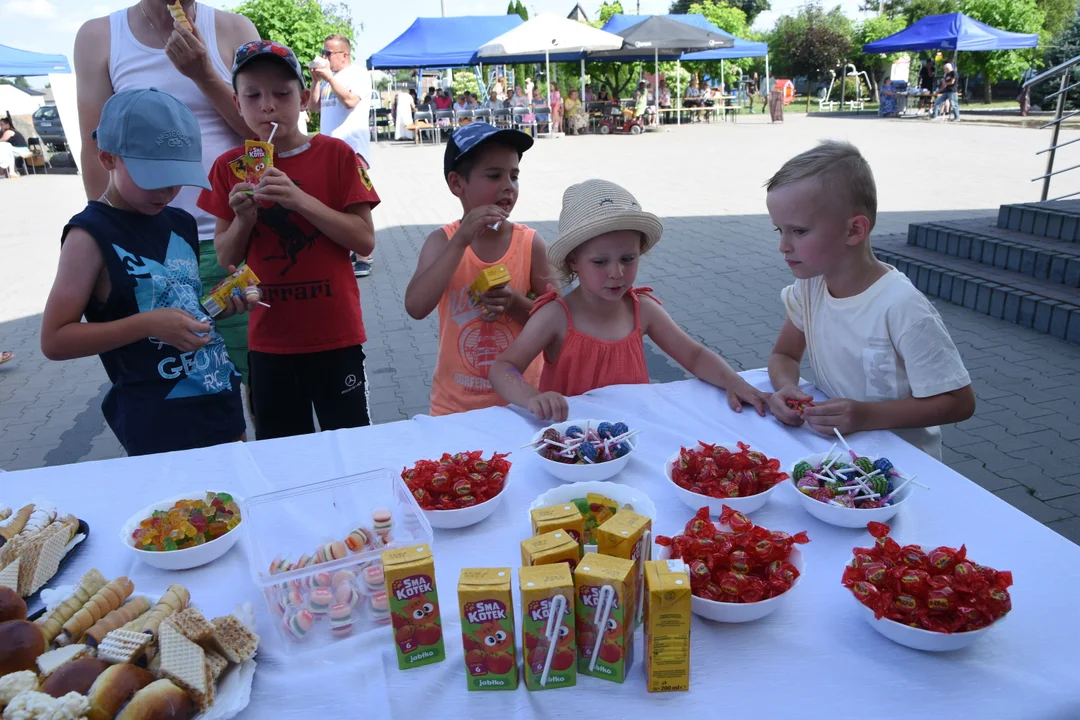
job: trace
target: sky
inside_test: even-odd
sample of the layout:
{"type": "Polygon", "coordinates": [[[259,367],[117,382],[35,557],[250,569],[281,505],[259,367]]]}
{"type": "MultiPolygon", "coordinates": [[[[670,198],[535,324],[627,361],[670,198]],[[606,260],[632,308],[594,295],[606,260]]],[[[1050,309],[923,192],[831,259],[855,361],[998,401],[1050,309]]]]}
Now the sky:
{"type": "MultiPolygon", "coordinates": [[[[71,60],[75,34],[83,22],[133,4],[131,0],[0,0],[0,44],[34,51],[65,54],[71,60]]],[[[356,27],[356,58],[366,58],[375,51],[382,48],[407,29],[416,17],[436,17],[441,15],[443,4],[447,15],[488,15],[505,13],[508,0],[400,0],[396,3],[377,0],[348,0],[356,27]]],[[[798,8],[805,0],[772,0],[772,10],[759,16],[754,25],[755,29],[770,29],[778,16],[798,8]]],[[[567,15],[574,6],[574,0],[524,0],[531,16],[545,11],[567,15]]],[[[626,12],[633,13],[639,4],[641,14],[665,14],[671,0],[622,0],[626,12]]],[[[857,17],[858,0],[825,0],[824,4],[828,9],[839,3],[850,17],[857,17]]],[[[581,0],[581,5],[592,19],[600,5],[600,0],[581,0]]],[[[238,4],[232,0],[209,0],[206,4],[226,9],[238,4]]],[[[31,80],[32,85],[41,86],[44,80],[31,80]]]]}

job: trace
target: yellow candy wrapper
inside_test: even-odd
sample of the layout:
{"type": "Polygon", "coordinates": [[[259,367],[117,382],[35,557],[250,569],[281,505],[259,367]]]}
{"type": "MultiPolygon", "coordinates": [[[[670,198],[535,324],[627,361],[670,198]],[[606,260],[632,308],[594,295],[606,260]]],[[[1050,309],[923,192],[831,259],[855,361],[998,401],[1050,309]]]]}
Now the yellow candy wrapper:
{"type": "Polygon", "coordinates": [[[480,295],[494,288],[508,284],[511,280],[511,276],[505,266],[500,264],[484,269],[470,287],[469,292],[474,301],[478,304],[480,303],[480,295]]]}
{"type": "Polygon", "coordinates": [[[245,178],[245,182],[255,185],[259,183],[267,168],[273,166],[274,144],[267,142],[245,140],[245,154],[242,159],[245,178]]]}
{"type": "Polygon", "coordinates": [[[244,295],[247,291],[249,281],[253,281],[257,287],[260,281],[254,273],[246,264],[242,264],[234,273],[227,277],[212,289],[207,295],[202,298],[201,303],[204,309],[212,318],[216,318],[228,305],[229,299],[233,294],[234,288],[244,295]]]}

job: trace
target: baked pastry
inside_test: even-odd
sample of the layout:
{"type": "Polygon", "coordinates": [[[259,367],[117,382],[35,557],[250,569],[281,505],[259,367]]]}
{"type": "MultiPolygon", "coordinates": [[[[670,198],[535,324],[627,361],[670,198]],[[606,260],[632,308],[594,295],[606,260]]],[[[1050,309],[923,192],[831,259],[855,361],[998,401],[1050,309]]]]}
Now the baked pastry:
{"type": "Polygon", "coordinates": [[[193,703],[187,694],[166,678],[154,682],[138,691],[124,709],[116,716],[116,720],[186,720],[191,717],[194,711],[193,703]]]}
{"type": "Polygon", "coordinates": [[[131,599],[121,607],[114,610],[94,624],[84,635],[84,640],[89,646],[96,647],[109,632],[119,628],[138,617],[150,609],[149,601],[144,597],[140,596],[131,599]]]}
{"type": "Polygon", "coordinates": [[[97,647],[98,657],[111,663],[122,663],[145,664],[145,657],[148,652],[148,648],[153,639],[149,634],[123,629],[118,629],[110,632],[97,647]]]}
{"type": "Polygon", "coordinates": [[[12,587],[0,586],[0,622],[11,620],[25,620],[27,616],[27,608],[25,602],[12,587]]]}
{"type": "Polygon", "coordinates": [[[74,692],[68,693],[60,698],[56,698],[40,692],[31,691],[18,694],[8,705],[4,712],[4,720],[78,720],[84,717],[88,708],[88,703],[85,697],[74,692]]]}
{"type": "Polygon", "coordinates": [[[59,606],[36,621],[39,626],[47,644],[51,643],[60,633],[64,624],[96,594],[107,582],[103,575],[96,569],[92,569],[83,575],[72,595],[59,606]]]}
{"type": "Polygon", "coordinates": [[[50,651],[43,654],[37,658],[37,668],[41,679],[45,679],[64,664],[85,657],[93,657],[93,649],[81,644],[76,644],[50,651]]]}
{"type": "Polygon", "coordinates": [[[109,663],[95,658],[86,657],[63,664],[46,679],[41,684],[39,691],[59,699],[71,691],[83,696],[90,688],[97,677],[110,667],[109,663]]]}
{"type": "Polygon", "coordinates": [[[166,618],[185,609],[190,601],[190,592],[182,585],[174,584],[169,587],[166,592],[152,609],[141,627],[131,629],[141,630],[155,636],[162,621],[166,618]]]}
{"type": "Polygon", "coordinates": [[[45,652],[44,638],[36,625],[25,620],[11,620],[0,624],[0,676],[23,670],[37,671],[36,658],[45,652]]]}
{"type": "Polygon", "coordinates": [[[187,639],[200,644],[211,640],[214,633],[214,627],[197,608],[189,607],[168,617],[167,622],[171,624],[187,639]]]}
{"type": "Polygon", "coordinates": [[[57,637],[57,642],[62,645],[76,642],[81,639],[87,630],[113,610],[119,608],[133,591],[134,585],[127,577],[121,576],[108,583],[94,594],[81,609],[76,612],[64,625],[61,635],[57,637]]]}
{"type": "Polygon", "coordinates": [[[213,629],[213,646],[232,663],[241,663],[253,657],[258,647],[259,637],[233,615],[229,615],[216,618],[212,621],[213,629]]]}
{"type": "Polygon", "coordinates": [[[130,664],[118,664],[111,666],[99,675],[86,694],[91,707],[87,713],[87,720],[111,720],[130,699],[140,690],[154,682],[154,675],[146,670],[130,664]]]}
{"type": "Polygon", "coordinates": [[[0,547],[20,533],[23,530],[35,507],[32,503],[23,507],[5,520],[0,522],[0,547]]]}
{"type": "Polygon", "coordinates": [[[204,711],[213,704],[213,685],[205,660],[205,653],[201,647],[184,636],[170,620],[162,624],[159,635],[160,661],[160,675],[168,679],[185,691],[199,710],[204,711]]]}
{"type": "Polygon", "coordinates": [[[39,684],[36,674],[32,671],[26,670],[7,674],[0,678],[0,709],[4,708],[14,697],[24,692],[38,690],[39,684]]]}
{"type": "Polygon", "coordinates": [[[193,28],[184,11],[179,0],[174,3],[168,4],[167,7],[174,20],[186,28],[189,32],[193,32],[193,28]]]}

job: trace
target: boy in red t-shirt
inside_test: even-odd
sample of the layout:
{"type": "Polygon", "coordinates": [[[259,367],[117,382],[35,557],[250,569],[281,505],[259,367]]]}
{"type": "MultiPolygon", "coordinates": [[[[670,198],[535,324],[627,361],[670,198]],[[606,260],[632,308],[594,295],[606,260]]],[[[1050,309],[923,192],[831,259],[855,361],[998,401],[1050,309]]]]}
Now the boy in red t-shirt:
{"type": "Polygon", "coordinates": [[[265,306],[251,314],[249,329],[250,384],[255,423],[260,440],[313,432],[312,406],[324,431],[370,424],[362,344],[366,338],[350,253],[369,256],[376,245],[371,210],[380,200],[351,147],[341,140],[321,135],[309,138],[298,130],[298,116],[309,94],[300,65],[290,48],[270,41],[254,41],[238,48],[232,71],[235,99],[242,116],[262,141],[268,141],[275,126],[273,162],[256,186],[245,181],[244,146],[231,149],[217,158],[209,176],[212,190],[202,192],[197,205],[218,218],[214,244],[222,267],[246,262],[260,279],[265,306]]]}

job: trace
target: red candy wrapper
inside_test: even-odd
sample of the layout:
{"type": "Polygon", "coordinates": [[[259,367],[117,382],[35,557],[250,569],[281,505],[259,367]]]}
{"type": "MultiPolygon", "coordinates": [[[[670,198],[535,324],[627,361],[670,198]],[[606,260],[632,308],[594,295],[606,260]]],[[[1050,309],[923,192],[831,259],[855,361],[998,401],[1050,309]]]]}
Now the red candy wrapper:
{"type": "Polygon", "coordinates": [[[781,465],[779,459],[769,458],[762,453],[750,450],[750,445],[738,442],[739,451],[734,453],[722,447],[699,442],[699,447],[695,449],[682,448],[671,472],[672,480],[682,488],[698,494],[716,498],[744,497],[761,493],[788,478],[787,474],[780,470],[781,465]]]}
{"type": "Polygon", "coordinates": [[[731,532],[721,531],[710,519],[708,506],[701,508],[685,526],[683,534],[672,537],[656,536],[657,544],[671,548],[671,557],[683,560],[689,566],[692,594],[711,601],[742,603],[756,602],[782,594],[788,590],[799,576],[799,571],[789,560],[793,545],[810,542],[805,531],[792,536],[780,531],[771,531],[755,525],[749,518],[727,506],[722,506],[721,523],[731,528],[731,532]]]}
{"type": "Polygon", "coordinates": [[[874,611],[876,619],[885,618],[934,632],[952,633],[970,631],[987,627],[1012,609],[1008,589],[1013,583],[1012,573],[975,564],[967,556],[966,545],[957,549],[941,546],[926,553],[917,545],[901,546],[889,536],[890,527],[881,523],[872,522],[866,527],[875,540],[873,548],[855,548],[853,561],[843,571],[842,582],[859,601],[874,611]]]}
{"type": "Polygon", "coordinates": [[[506,454],[495,453],[487,460],[483,460],[481,450],[451,455],[445,453],[439,461],[420,460],[410,469],[403,469],[401,476],[422,509],[429,510],[453,510],[480,504],[493,498],[502,491],[511,466],[506,454]]]}
{"type": "Polygon", "coordinates": [[[813,401],[801,401],[794,398],[788,398],[784,401],[787,407],[800,413],[804,411],[807,408],[814,407],[813,401]]]}

